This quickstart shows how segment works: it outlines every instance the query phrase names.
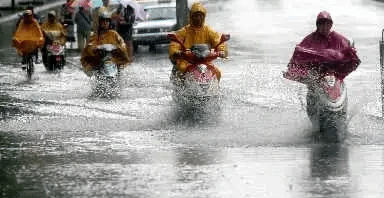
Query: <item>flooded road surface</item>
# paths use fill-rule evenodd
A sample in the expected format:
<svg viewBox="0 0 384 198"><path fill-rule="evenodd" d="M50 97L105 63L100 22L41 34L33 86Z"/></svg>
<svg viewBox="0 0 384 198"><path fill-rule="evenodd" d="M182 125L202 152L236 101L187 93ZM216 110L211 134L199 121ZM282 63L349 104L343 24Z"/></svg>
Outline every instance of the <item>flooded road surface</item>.
<svg viewBox="0 0 384 198"><path fill-rule="evenodd" d="M80 69L79 54L70 51L65 68L60 74L47 73L42 64L37 65L32 80L28 81L19 64L21 60L10 46L11 23L0 24L3 38L0 44L0 196L7 197L191 197L311 197L334 197L363 198L384 196L384 145L384 123L381 117L379 50L378 44L384 24L384 4L378 1L366 0L348 0L319 2L295 0L227 0L208 4L208 21L216 30L231 33L229 59L215 61L224 71L221 84L224 97L221 111L191 112L179 107L173 102L169 75L172 67L167 57L167 46L159 46L156 52L148 52L148 48L140 47L135 60L122 74L121 87L121 97L110 100L89 97L94 80L87 77ZM321 10L329 10L334 20L334 29L353 38L362 62L359 68L346 78L349 98L349 120L347 140L342 144L314 143L311 138L311 126L302 105L305 94L305 86L283 79L281 74L292 54L295 44L315 29L315 17Z"/></svg>

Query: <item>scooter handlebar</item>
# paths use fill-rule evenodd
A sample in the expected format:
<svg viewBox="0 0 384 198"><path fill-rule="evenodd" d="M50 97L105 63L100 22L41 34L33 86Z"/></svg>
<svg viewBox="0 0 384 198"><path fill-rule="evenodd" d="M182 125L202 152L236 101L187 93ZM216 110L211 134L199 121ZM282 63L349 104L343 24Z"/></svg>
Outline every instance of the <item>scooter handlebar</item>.
<svg viewBox="0 0 384 198"><path fill-rule="evenodd" d="M166 36L172 41L178 43L181 47L181 52L180 54L176 54L176 57L181 57L187 60L192 60L196 59L196 56L193 55L193 53L189 53L190 50L186 48L183 42L179 39L177 35L173 33L170 33ZM211 51L210 55L205 58L205 60L213 60L219 57L220 55L220 53L218 51L218 47L223 43L229 40L230 38L230 34L222 34L220 38L220 42L212 49L214 49L213 52Z"/></svg>
<svg viewBox="0 0 384 198"><path fill-rule="evenodd" d="M215 51L211 52L210 53L208 56L202 59L199 59L194 53L187 49L187 50L181 52L180 55L176 55L181 58L182 58L187 61L194 61L192 62L201 61L211 61L218 58L220 55L219 53Z"/></svg>
<svg viewBox="0 0 384 198"><path fill-rule="evenodd" d="M173 33L169 33L167 36L170 40L177 43L181 45L182 51L183 51L187 50L183 42L179 39L177 35ZM230 40L230 34L222 34L220 38L220 42L214 47L214 50L217 51L219 46L223 43L229 40Z"/></svg>

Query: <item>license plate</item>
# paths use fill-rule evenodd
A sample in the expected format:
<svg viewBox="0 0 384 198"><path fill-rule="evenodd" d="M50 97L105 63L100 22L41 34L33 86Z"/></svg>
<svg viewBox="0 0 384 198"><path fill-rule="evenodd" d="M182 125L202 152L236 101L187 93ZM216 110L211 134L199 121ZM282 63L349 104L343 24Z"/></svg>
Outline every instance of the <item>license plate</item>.
<svg viewBox="0 0 384 198"><path fill-rule="evenodd" d="M49 45L48 48L52 53L56 55L61 53L63 48L63 47L57 44L52 44L54 45Z"/></svg>
<svg viewBox="0 0 384 198"><path fill-rule="evenodd" d="M332 87L335 86L336 82L336 80L335 76L326 76L325 79L325 81L327 85Z"/></svg>
<svg viewBox="0 0 384 198"><path fill-rule="evenodd" d="M56 61L61 61L61 56L56 56Z"/></svg>

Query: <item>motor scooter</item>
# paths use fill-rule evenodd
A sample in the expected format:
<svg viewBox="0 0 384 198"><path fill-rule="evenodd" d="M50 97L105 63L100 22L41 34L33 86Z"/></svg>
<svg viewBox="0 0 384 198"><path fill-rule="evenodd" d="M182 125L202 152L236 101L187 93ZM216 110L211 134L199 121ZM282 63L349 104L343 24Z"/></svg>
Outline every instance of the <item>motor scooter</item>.
<svg viewBox="0 0 384 198"><path fill-rule="evenodd" d="M119 69L117 64L112 61L112 55L116 52L117 48L114 44L102 44L97 47L97 50L100 57L100 64L94 69L94 74L96 81L95 93L99 96L103 96L110 97L117 96L120 94L119 79Z"/></svg>
<svg viewBox="0 0 384 198"><path fill-rule="evenodd" d="M174 33L168 34L168 38L172 41L179 43L182 48L182 53L181 58L185 60L189 63L184 74L178 72L174 64L171 76L171 81L174 86L173 97L176 102L183 105L200 106L215 98L218 99L220 96L220 89L218 75L218 71L212 61L218 58L219 54L216 52L219 45L230 39L230 34L223 34L218 45L211 50L208 44L196 44L191 47L191 49L187 49L183 44ZM190 55L185 55L187 50L191 51Z"/></svg>
<svg viewBox="0 0 384 198"><path fill-rule="evenodd" d="M43 51L43 63L45 67L48 71L53 71L62 70L65 64L65 46L58 43L57 40L58 39L60 35L60 31L47 31L45 32L46 36L46 44Z"/></svg>
<svg viewBox="0 0 384 198"><path fill-rule="evenodd" d="M311 75L318 76L306 84L308 89L306 99L307 103L306 110L307 114L311 121L313 126L319 133L321 139L331 141L339 141L344 139L347 127L347 123L346 122L347 118L348 102L347 89L344 81L336 76L332 64L328 65L324 64L319 67L321 71L311 71Z"/></svg>
<svg viewBox="0 0 384 198"><path fill-rule="evenodd" d="M342 51L329 48L320 48L320 49L304 47L300 45L296 46L294 54L288 66L288 70L283 73L283 77L290 80L301 82L307 86L307 97L306 112L313 125L316 139L321 140L335 142L343 141L346 137L348 120L347 119L348 102L347 89L343 79L358 67L361 62L356 53L353 39L348 39L349 46L346 46Z"/></svg>
<svg viewBox="0 0 384 198"><path fill-rule="evenodd" d="M313 127L317 132L315 135L322 140L327 141L338 142L346 139L347 125L348 102L347 89L344 80L346 74L340 74L340 68L352 67L349 62L343 62L334 57L330 58L330 53L334 51L328 49L317 51L310 49L300 49L302 53L306 53L314 58L322 61L309 67L308 77L301 82L307 85L306 106L306 112L312 123ZM354 49L354 44L353 40L349 40L350 46Z"/></svg>

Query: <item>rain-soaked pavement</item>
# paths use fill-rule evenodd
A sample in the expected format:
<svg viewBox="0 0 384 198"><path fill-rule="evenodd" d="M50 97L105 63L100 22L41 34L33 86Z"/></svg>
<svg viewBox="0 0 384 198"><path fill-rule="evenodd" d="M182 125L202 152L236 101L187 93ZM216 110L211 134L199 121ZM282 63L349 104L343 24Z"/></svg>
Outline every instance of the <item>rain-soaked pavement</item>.
<svg viewBox="0 0 384 198"><path fill-rule="evenodd" d="M92 89L93 79L89 79L80 69L79 54L71 52L65 69L59 74L47 73L41 63L29 82L19 66L20 58L10 46L11 23L0 24L1 35L0 52L0 197L162 197L166 198L175 197L229 197L314 197L376 198L384 196L384 124L381 114L379 54L378 44L384 24L384 3L371 0L312 1L308 0L228 0L208 4L208 23L218 30L231 34L229 59L216 61L224 71L221 85L224 95L222 109L217 112L190 112L176 106L172 99L169 78L171 66L167 56L167 46L158 47L156 52L148 52L148 48L140 48L135 60L122 74L122 90L121 97L109 100L88 97ZM362 63L356 71L346 78L349 97L349 116L348 137L343 144L316 143L312 141L310 124L302 106L305 90L300 84L282 79L281 74L293 51L294 45L314 29L315 16L322 10L328 10L334 18L334 29L354 38Z"/></svg>

